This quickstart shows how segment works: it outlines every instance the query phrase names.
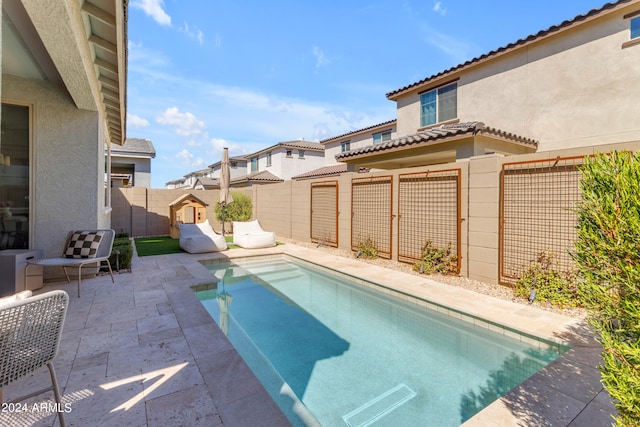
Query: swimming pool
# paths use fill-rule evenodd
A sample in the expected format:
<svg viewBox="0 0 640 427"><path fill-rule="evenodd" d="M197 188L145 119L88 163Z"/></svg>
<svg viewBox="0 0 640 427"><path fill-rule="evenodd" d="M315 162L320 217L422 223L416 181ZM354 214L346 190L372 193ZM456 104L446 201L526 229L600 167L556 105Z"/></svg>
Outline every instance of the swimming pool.
<svg viewBox="0 0 640 427"><path fill-rule="evenodd" d="M375 285L363 286L345 275L285 256L242 258L231 262L204 262L218 278L220 283L194 287L195 293L276 402L294 425L396 426L423 424L443 426L457 426L558 357L566 348L560 345L517 334L501 334L466 321L463 314L452 316L376 291Z"/></svg>

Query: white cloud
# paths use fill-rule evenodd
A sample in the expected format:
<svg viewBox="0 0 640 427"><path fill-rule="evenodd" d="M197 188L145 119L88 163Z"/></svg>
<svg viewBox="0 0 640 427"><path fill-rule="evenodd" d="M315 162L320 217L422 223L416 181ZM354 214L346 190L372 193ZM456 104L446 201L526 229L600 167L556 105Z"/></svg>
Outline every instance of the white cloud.
<svg viewBox="0 0 640 427"><path fill-rule="evenodd" d="M158 123L165 125L173 126L178 135L189 137L190 136L201 134L205 127L205 123L203 121L199 120L190 112L181 113L177 107L171 107L159 116L156 119Z"/></svg>
<svg viewBox="0 0 640 427"><path fill-rule="evenodd" d="M145 128L149 126L149 121L139 116L132 114L127 114L127 126L136 129L141 129Z"/></svg>
<svg viewBox="0 0 640 427"><path fill-rule="evenodd" d="M132 7L140 9L147 15L153 19L159 24L163 26L171 26L171 17L165 12L164 7L164 0L135 0L131 5Z"/></svg>
<svg viewBox="0 0 640 427"><path fill-rule="evenodd" d="M447 10L447 9L443 7L441 2L439 1L434 1L434 5L433 10L434 12L438 13L443 16L446 14Z"/></svg>
<svg viewBox="0 0 640 427"><path fill-rule="evenodd" d="M182 162L186 166L190 168L198 169L202 169L207 166L207 162L203 159L195 155L186 149L182 149L182 150L178 152L175 156L175 158Z"/></svg>
<svg viewBox="0 0 640 427"><path fill-rule="evenodd" d="M319 47L315 46L313 48L313 54L316 58L316 68L320 68L321 67L329 64L330 60L326 57L324 53Z"/></svg>
<svg viewBox="0 0 640 427"><path fill-rule="evenodd" d="M198 43L202 46L204 42L204 33L199 29L197 27L191 28L188 23L185 22L183 26L178 29L183 32L189 37L198 41Z"/></svg>

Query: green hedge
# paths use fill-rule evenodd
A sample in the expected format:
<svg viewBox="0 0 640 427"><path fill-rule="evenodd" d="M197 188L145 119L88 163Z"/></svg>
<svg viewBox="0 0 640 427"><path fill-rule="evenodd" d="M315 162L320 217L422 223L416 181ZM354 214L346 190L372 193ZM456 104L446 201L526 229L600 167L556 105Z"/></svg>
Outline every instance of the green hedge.
<svg viewBox="0 0 640 427"><path fill-rule="evenodd" d="M616 421L619 426L640 426L640 285L640 188L640 153L615 152L608 155L600 155L585 159L580 186L583 198L577 209L578 218L577 239L574 258L580 273L580 291L584 304L590 311L590 323L596 330L603 348L602 382L614 401L618 412Z"/></svg>
<svg viewBox="0 0 640 427"><path fill-rule="evenodd" d="M133 254L133 247L130 239L128 233L118 233L115 238L111 254L109 260L112 270L117 271L118 266L120 270L130 270ZM120 254L115 254L117 250Z"/></svg>

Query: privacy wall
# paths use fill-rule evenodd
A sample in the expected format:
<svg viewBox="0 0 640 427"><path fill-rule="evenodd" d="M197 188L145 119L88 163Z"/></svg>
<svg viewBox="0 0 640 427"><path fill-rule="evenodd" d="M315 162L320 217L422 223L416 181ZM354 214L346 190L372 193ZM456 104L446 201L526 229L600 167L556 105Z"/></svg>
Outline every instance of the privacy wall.
<svg viewBox="0 0 640 427"><path fill-rule="evenodd" d="M579 201L579 169L585 156L617 150L638 150L640 142L544 152L507 157L497 154L488 154L448 164L366 173L347 173L331 178L285 182L233 190L246 192L253 201L253 217L258 219L265 230L274 231L279 238L331 246L355 253L359 243L368 239L374 242L381 256L398 262L415 263L427 242L442 248L449 246L459 259L459 271L462 276L490 283L511 284L542 252L554 254L555 269L569 272L573 267L570 254L574 243L576 221L574 209ZM129 231L133 236L169 234L169 203L183 193L192 193L209 204L207 216L218 232L221 226L215 219L214 209L218 194L217 190L177 190L125 188L113 190L112 225L118 231Z"/></svg>

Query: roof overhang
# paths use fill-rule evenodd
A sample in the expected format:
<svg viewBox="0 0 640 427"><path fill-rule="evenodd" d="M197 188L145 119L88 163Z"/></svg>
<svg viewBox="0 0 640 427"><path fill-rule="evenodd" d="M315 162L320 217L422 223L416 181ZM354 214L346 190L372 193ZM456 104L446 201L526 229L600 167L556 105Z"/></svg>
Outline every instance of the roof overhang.
<svg viewBox="0 0 640 427"><path fill-rule="evenodd" d="M127 0L27 0L15 0L2 2L3 10L16 28L30 53L41 69L43 77L66 90L78 109L93 111L102 111L107 131L107 137L110 142L120 145L124 144L126 123L127 31Z"/></svg>
<svg viewBox="0 0 640 427"><path fill-rule="evenodd" d="M500 153L505 155L531 153L537 150L537 142L530 139L524 138L502 131L487 127L481 122L466 123L447 125L429 129L419 133L391 140L381 144L372 145L349 151L336 155L336 160L348 164L351 171L359 168L394 169L445 163L488 153Z"/></svg>
<svg viewBox="0 0 640 427"><path fill-rule="evenodd" d="M619 0L607 3L599 8L591 10L585 14L579 15L572 19L563 21L561 24L552 26L547 29L528 36L455 66L414 83L405 86L387 93L386 96L389 100L396 101L401 97L408 94L418 92L425 89L444 82L457 76L460 72L468 70L472 68L510 53L516 50L522 49L549 38L570 30L580 25L583 25L611 13L621 10L625 8L633 7L639 0Z"/></svg>

